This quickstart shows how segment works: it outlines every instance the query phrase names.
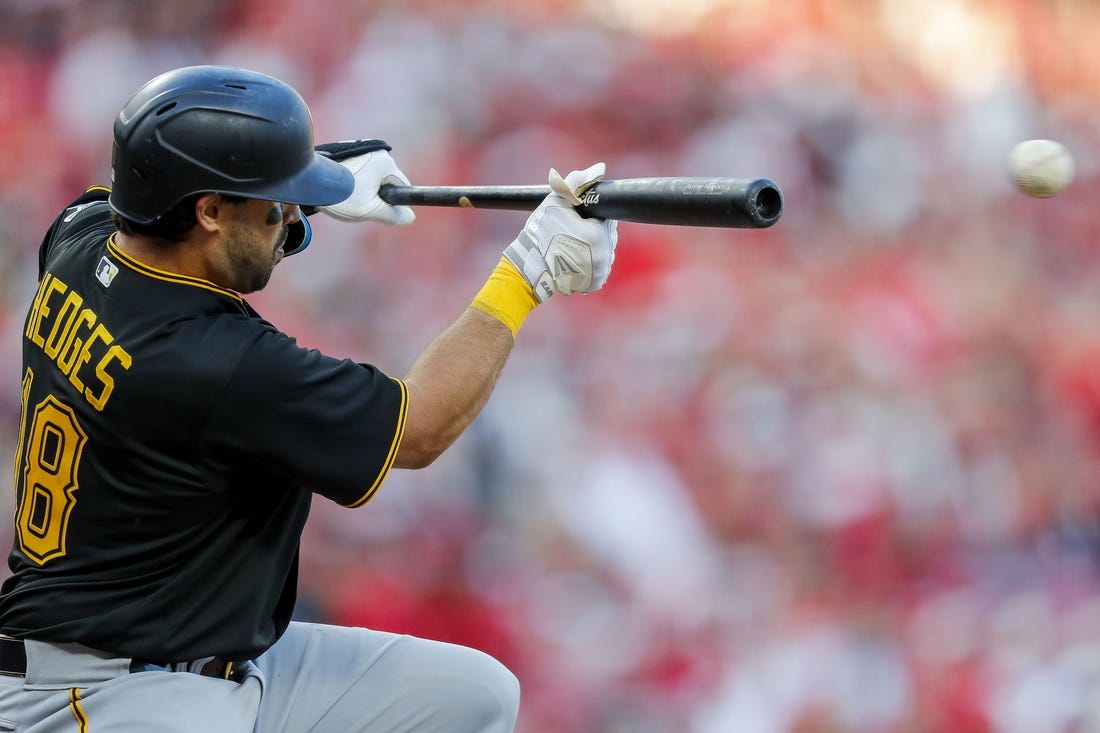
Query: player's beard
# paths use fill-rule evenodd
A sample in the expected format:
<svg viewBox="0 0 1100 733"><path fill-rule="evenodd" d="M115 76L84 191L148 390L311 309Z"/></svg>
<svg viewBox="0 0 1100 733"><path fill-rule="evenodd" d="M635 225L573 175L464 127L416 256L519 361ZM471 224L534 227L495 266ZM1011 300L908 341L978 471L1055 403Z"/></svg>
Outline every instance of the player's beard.
<svg viewBox="0 0 1100 733"><path fill-rule="evenodd" d="M230 229L226 247L228 266L228 278L231 282L230 287L240 293L252 293L263 289L269 281L275 266L281 259L282 248L288 235L287 227L282 228L280 235L274 243L258 234L255 230L243 225L233 224Z"/></svg>

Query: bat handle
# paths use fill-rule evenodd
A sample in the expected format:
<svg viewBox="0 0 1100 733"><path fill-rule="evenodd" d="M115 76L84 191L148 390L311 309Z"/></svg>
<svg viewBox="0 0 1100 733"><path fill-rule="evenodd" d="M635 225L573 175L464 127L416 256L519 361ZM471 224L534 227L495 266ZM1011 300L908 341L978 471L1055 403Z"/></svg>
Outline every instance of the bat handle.
<svg viewBox="0 0 1100 733"><path fill-rule="evenodd" d="M392 205L431 206L526 211L533 211L551 191L549 185L453 186L422 186L385 184L379 188L379 198Z"/></svg>

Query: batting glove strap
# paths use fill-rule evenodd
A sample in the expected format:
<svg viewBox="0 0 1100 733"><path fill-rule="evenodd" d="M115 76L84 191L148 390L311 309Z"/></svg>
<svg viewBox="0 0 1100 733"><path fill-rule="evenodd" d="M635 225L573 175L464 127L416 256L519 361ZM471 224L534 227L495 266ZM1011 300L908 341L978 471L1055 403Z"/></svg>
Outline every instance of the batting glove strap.
<svg viewBox="0 0 1100 733"><path fill-rule="evenodd" d="M366 153L382 150L392 153L392 147L382 140L378 139L359 139L320 144L315 146L315 152L338 162Z"/></svg>

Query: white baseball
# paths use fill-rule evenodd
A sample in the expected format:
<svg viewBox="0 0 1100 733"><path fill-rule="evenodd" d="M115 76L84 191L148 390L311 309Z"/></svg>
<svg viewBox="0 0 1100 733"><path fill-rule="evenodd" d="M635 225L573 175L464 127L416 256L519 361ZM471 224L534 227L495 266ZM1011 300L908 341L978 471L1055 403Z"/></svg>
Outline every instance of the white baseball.
<svg viewBox="0 0 1100 733"><path fill-rule="evenodd" d="M1031 139L1016 144L1009 153L1009 170L1017 187L1027 195L1039 198L1047 198L1057 195L1073 180L1075 173L1075 165L1073 157L1065 146L1057 141L1046 139Z"/></svg>

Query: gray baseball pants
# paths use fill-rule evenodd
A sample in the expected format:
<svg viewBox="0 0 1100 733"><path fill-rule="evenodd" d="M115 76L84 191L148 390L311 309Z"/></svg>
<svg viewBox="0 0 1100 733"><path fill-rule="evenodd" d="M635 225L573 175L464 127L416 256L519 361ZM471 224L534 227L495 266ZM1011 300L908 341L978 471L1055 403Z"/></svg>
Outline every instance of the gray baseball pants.
<svg viewBox="0 0 1100 733"><path fill-rule="evenodd" d="M467 647L371 630L294 622L274 646L252 662L245 662L231 680L157 667L137 667L130 659L105 657L84 647L26 641L27 676L0 676L0 731L27 733L363 733L508 733L514 729L519 703L519 683L513 674L492 657Z"/></svg>

